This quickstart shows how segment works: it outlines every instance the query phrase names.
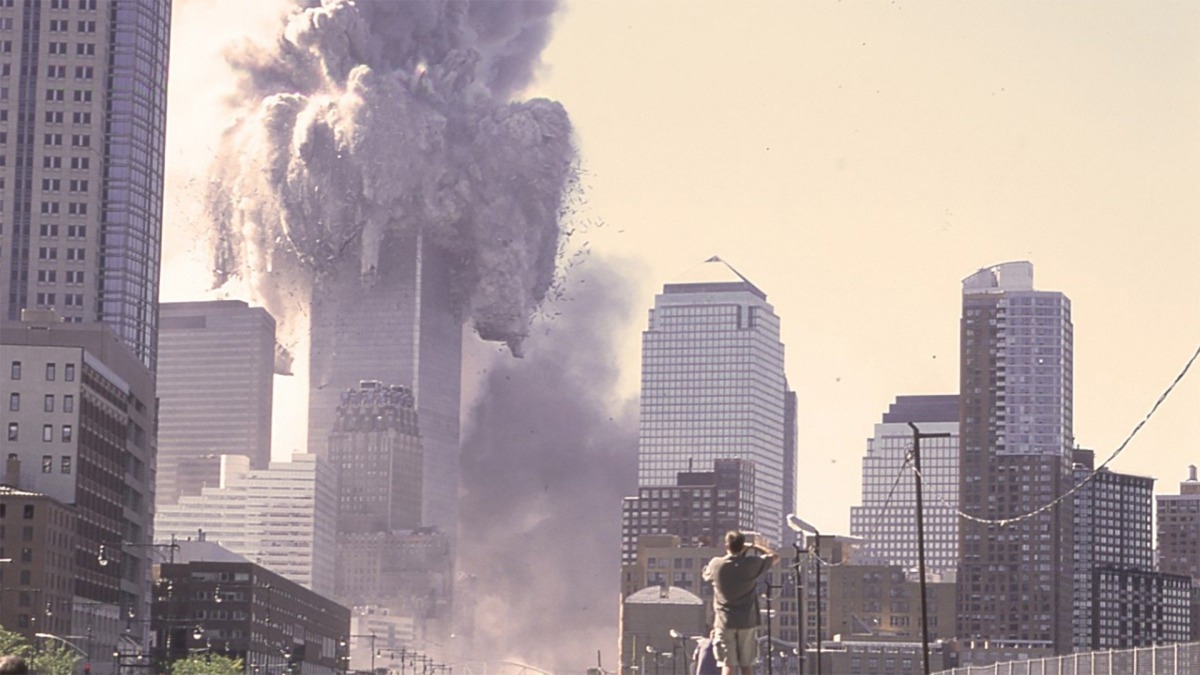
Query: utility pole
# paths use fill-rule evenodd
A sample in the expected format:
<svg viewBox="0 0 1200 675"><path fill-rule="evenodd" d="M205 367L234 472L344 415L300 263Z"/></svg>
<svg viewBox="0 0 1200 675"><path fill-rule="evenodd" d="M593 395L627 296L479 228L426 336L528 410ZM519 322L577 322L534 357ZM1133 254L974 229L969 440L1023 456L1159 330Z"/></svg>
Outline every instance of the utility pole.
<svg viewBox="0 0 1200 675"><path fill-rule="evenodd" d="M922 650L924 670L925 675L931 675L929 648L926 581L924 520L923 515L923 494L922 477L920 461L920 439L925 438L948 438L952 435L946 432L938 433L921 433L915 423L907 422L908 426L913 430L913 437L912 457L915 477L917 522L919 587L920 593Z"/></svg>

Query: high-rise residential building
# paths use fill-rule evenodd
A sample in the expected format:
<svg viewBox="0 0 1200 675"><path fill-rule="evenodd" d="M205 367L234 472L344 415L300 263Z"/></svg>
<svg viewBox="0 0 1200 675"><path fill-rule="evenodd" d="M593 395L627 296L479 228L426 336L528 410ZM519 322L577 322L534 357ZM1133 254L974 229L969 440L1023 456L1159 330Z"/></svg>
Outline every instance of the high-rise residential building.
<svg viewBox="0 0 1200 675"><path fill-rule="evenodd" d="M159 505L174 504L181 495L199 495L202 487L219 485L221 457L225 455L248 455L252 468L266 469L271 459L271 425L276 323L267 311L236 300L219 301L168 303L160 304L159 342L157 380L160 405L157 501Z"/></svg>
<svg viewBox="0 0 1200 675"><path fill-rule="evenodd" d="M785 514L795 507L786 501L795 480L795 463L785 459L795 440L788 438L789 400L784 372L784 347L780 340L780 322L764 292L718 257L713 256L676 281L665 284L649 315L649 326L643 333L643 343L638 462L638 487L671 486L680 472L710 470L717 459L737 458L754 463L753 519L740 525L743 529L756 530L781 542Z"/></svg>
<svg viewBox="0 0 1200 675"><path fill-rule="evenodd" d="M4 358L0 379L7 405L0 409L0 424L5 430L6 484L23 491L39 493L74 509L74 574L70 584L74 603L102 616L148 616L151 564L158 559L153 545L155 384L153 374L106 324L63 323L52 310L25 310L23 321L0 323L0 353ZM146 645L145 624L133 625L129 638ZM117 644L120 634L98 635L99 624L93 626L94 637ZM4 590L16 589L21 582L5 576ZM112 663L96 658L97 672L107 672Z"/></svg>
<svg viewBox="0 0 1200 675"><path fill-rule="evenodd" d="M342 392L357 388L361 380L375 380L411 389L423 437L421 526L437 526L452 536L456 533L459 484L459 424L462 330L451 288L450 266L444 255L415 235L408 238L388 236L381 245L379 269L364 279L356 262L330 271L313 290L311 312L310 390L308 443L311 453L326 457Z"/></svg>
<svg viewBox="0 0 1200 675"><path fill-rule="evenodd" d="M202 538L215 543L315 592L332 597L335 584L337 503L335 470L328 462L313 455L296 453L290 462L271 462L267 469L253 469L245 456L221 456L218 484L204 487L199 495L183 495L177 503L160 506L155 518L155 535L158 542L165 545L172 541Z"/></svg>
<svg viewBox="0 0 1200 675"><path fill-rule="evenodd" d="M156 360L168 50L171 0L58 0L51 2L7 2L0 6L0 55L13 77L0 88L0 126L8 142L0 144L0 186L6 187L0 229L1 297L6 304L5 318L18 321L22 309L53 309L69 323L105 322L151 371Z"/></svg>
<svg viewBox="0 0 1200 675"><path fill-rule="evenodd" d="M1033 266L1027 262L1009 262L980 270L963 280L960 346L960 509L971 517L960 521L958 600L960 638L985 640L1019 649L1065 652L1071 650L1072 562L1070 499L1055 501L1072 486L1072 329L1070 300L1062 293L1033 289Z"/></svg>
<svg viewBox="0 0 1200 675"><path fill-rule="evenodd" d="M910 456L913 445L913 423L924 434L950 434L946 437L921 438L920 450L927 570L945 575L956 572L958 563L958 459L959 404L957 395L898 396L875 427L862 467L862 505L851 508L851 534L864 540L856 554L863 560L878 564L916 567L918 563L917 516L915 482Z"/></svg>
<svg viewBox="0 0 1200 675"><path fill-rule="evenodd" d="M1191 640L1200 639L1200 482L1197 478L1197 468L1193 464L1189 469L1188 479L1180 483L1178 495L1157 495L1157 522L1158 570L1163 573L1185 576L1192 578L1191 613Z"/></svg>
<svg viewBox="0 0 1200 675"><path fill-rule="evenodd" d="M1074 538L1073 639L1076 652L1148 646L1188 640L1190 634L1189 601L1192 583L1189 577L1155 571L1152 541L1153 478L1118 473L1105 468L1094 470L1094 454L1091 450L1075 449L1074 483L1079 486L1073 496Z"/></svg>
<svg viewBox="0 0 1200 675"><path fill-rule="evenodd" d="M1197 469L1194 465L1189 467L1189 478L1179 484L1179 493L1174 495L1161 494L1157 496L1157 526L1158 568L1161 572L1189 576L1200 586L1200 481L1197 477Z"/></svg>

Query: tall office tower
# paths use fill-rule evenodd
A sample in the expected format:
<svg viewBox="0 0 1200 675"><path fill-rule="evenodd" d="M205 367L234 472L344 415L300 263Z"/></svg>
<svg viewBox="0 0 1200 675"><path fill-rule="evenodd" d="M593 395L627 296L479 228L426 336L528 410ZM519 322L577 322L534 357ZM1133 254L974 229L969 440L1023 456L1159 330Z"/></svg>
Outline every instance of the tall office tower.
<svg viewBox="0 0 1200 675"><path fill-rule="evenodd" d="M421 433L411 391L404 387L387 385L374 381L363 381L357 389L343 392L334 429L329 437L329 458L338 474L338 534L382 532L420 527L423 481L421 471L423 457Z"/></svg>
<svg viewBox="0 0 1200 675"><path fill-rule="evenodd" d="M222 456L219 485L205 486L199 495L183 495L177 503L160 506L155 517L155 539L160 544L202 537L242 556L318 593L332 597L335 581L336 547L336 476L332 465L313 455L296 453L289 462L271 462L267 469L254 469L246 456Z"/></svg>
<svg viewBox="0 0 1200 675"><path fill-rule="evenodd" d="M217 486L220 478L221 455L248 455L254 468L266 469L271 460L271 426L275 341L275 321L264 309L250 307L242 301L209 301L160 304L159 354L157 378L160 404L157 503L163 505L176 503L181 495L199 495L203 486Z"/></svg>
<svg viewBox="0 0 1200 675"><path fill-rule="evenodd" d="M156 401L154 375L107 325L64 323L51 311L25 310L25 321L0 323L0 347L5 371L0 375L7 404L0 413L0 423L5 429L6 483L21 490L43 494L75 509L73 596L78 607L88 607L88 614L148 616L151 564L157 560L151 546L154 493L154 429ZM129 637L146 646L145 624L134 624ZM116 645L121 633L96 635L95 639ZM6 574L5 590L25 585ZM15 555L20 547L8 548Z"/></svg>
<svg viewBox="0 0 1200 675"><path fill-rule="evenodd" d="M379 266L364 278L357 263L336 268L314 288L311 311L311 352L309 418L309 448L312 453L328 457L328 442L334 428L341 392L357 388L361 380L376 380L409 388L414 398L423 444L421 525L434 525L453 536L456 531L459 482L459 420L462 334L461 325L450 290L450 267L444 256L415 236L405 240L389 234L381 245Z"/></svg>
<svg viewBox="0 0 1200 675"><path fill-rule="evenodd" d="M1073 638L1075 651L1119 649L1186 641L1189 637L1189 600L1191 581L1189 577L1155 572L1152 542L1153 478L1117 473L1104 468L1094 472L1094 454L1091 450L1075 449L1074 483L1081 487L1073 494L1075 567L1073 619Z"/></svg>
<svg viewBox="0 0 1200 675"><path fill-rule="evenodd" d="M956 572L958 563L958 497L959 407L957 395L898 396L876 426L862 466L862 505L851 508L851 535L865 539L857 553L860 558L873 564L915 567L918 563L915 480L908 458L913 442L912 422L924 434L951 434L944 438L923 438L920 444L927 570L943 574Z"/></svg>
<svg viewBox="0 0 1200 675"><path fill-rule="evenodd" d="M755 463L754 520L740 527L762 532L778 543L782 538L785 513L794 506L785 502L785 482L795 477L785 477L787 394L784 372L784 345L780 342L779 319L761 290L715 255L689 272L683 279L665 285L649 315L649 328L643 332L643 349L638 460L638 487L670 486L680 471L708 471L718 459L739 458Z"/></svg>
<svg viewBox="0 0 1200 675"><path fill-rule="evenodd" d="M1009 520L1002 525L968 519L960 522L958 602L960 636L1035 652L1065 652L1071 649L1071 500L1044 508L1070 488L1072 461L1072 328L1069 299L1063 293L1033 290L1033 266L1027 262L1010 262L979 271L963 280L960 349L960 508L969 516L990 521Z"/></svg>
<svg viewBox="0 0 1200 675"><path fill-rule="evenodd" d="M423 459L424 419L420 419L412 392L406 387L371 381L360 382L356 388L342 392L334 426L329 436L328 453L338 475L337 566L335 597L347 606L380 605L394 615L411 618L423 634L441 633L448 625L453 563L451 540L438 526L422 526L423 493L430 487L421 470L428 465Z"/></svg>
<svg viewBox="0 0 1200 675"><path fill-rule="evenodd" d="M54 309L69 323L105 321L152 371L156 362L159 274L170 0L57 0L50 2L6 2L0 9L0 56L4 73L0 96L0 124L8 142L0 145L0 186L5 188L7 211L0 226L0 256L4 261L0 289L8 320L18 320L22 309Z"/></svg>

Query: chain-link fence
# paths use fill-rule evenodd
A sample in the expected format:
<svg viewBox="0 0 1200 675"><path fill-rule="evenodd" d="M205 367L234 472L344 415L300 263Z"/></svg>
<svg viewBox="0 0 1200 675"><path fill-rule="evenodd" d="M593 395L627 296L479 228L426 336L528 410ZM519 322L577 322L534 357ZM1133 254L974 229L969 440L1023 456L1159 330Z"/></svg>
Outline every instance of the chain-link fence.
<svg viewBox="0 0 1200 675"><path fill-rule="evenodd" d="M940 672L936 675L1194 675L1200 672L1200 643L1181 643L1175 644L1126 650L1090 652L1044 658L1005 662L984 666L965 666Z"/></svg>

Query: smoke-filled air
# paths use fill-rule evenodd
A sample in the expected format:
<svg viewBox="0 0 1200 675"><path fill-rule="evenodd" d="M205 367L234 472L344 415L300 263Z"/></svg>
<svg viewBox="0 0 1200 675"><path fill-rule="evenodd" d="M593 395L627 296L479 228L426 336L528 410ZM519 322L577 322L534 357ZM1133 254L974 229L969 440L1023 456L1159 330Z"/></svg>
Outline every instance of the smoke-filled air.
<svg viewBox="0 0 1200 675"><path fill-rule="evenodd" d="M206 207L214 227L215 285L239 278L280 323L281 336L295 336L311 290L327 274L357 272L368 286L387 260L380 260L380 244L389 236L417 234L448 253L454 264L453 296L458 310L484 339L505 342L516 355L535 311L553 284L563 211L577 179L571 124L562 105L546 99L516 100L533 76L556 3L535 0L461 1L325 0L319 4L299 2L273 44L244 44L227 55L241 80L232 103L239 118L225 133L212 172Z"/></svg>
<svg viewBox="0 0 1200 675"><path fill-rule="evenodd" d="M620 529L622 497L636 493L637 403L614 395L619 374L616 338L610 328L630 321L632 310L628 261L618 268L595 256L572 273L570 296L562 301L562 315L532 334L526 360L469 358L481 383L463 441L463 486L458 607L475 621L473 655L529 663L554 673L583 672L600 650L610 673L616 665Z"/></svg>

